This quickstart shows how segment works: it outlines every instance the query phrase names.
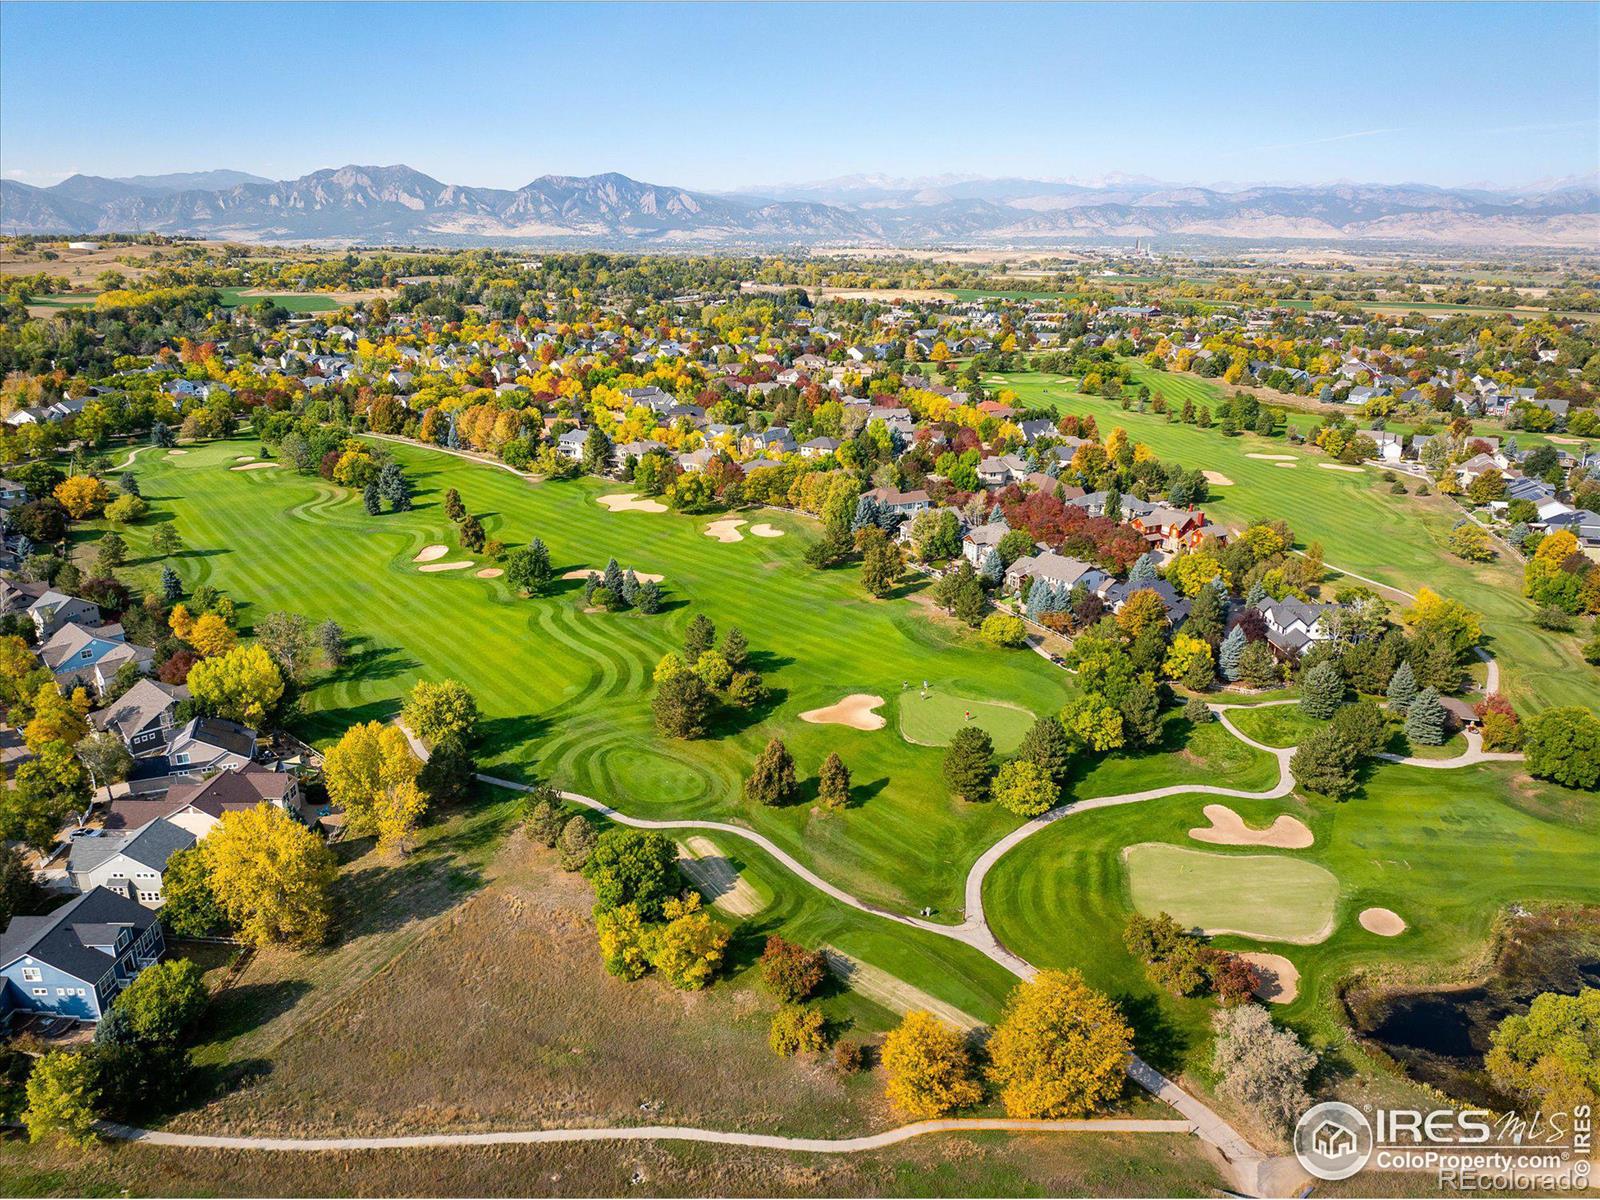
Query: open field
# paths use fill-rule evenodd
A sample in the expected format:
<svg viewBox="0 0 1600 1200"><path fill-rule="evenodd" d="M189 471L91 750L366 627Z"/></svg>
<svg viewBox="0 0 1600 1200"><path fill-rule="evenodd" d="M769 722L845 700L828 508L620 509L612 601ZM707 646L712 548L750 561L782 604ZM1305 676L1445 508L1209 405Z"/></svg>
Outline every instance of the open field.
<svg viewBox="0 0 1600 1200"><path fill-rule="evenodd" d="M1209 933L1234 933L1259 940L1310 944L1327 938L1339 883L1325 869L1287 854L1232 855L1206 852L1168 844L1147 842L1125 847L1123 855L1133 907L1148 917L1165 911L1186 927L1198 927Z"/></svg>
<svg viewBox="0 0 1600 1200"><path fill-rule="evenodd" d="M1282 856L1322 867L1338 881L1333 935L1317 945L1288 945L1238 937L1218 937L1218 944L1237 950L1269 950L1286 955L1302 975L1298 998L1280 1011L1319 1043L1343 1043L1343 1023L1333 988L1353 972L1375 971L1392 980L1455 979L1483 952L1494 919L1507 905L1596 900L1600 885L1591 863L1600 852L1600 812L1591 796L1531 781L1511 763L1456 769L1446 779L1425 768L1384 765L1372 769L1361 792L1346 803L1229 800L1228 805L1256 828L1287 812L1309 824L1315 844ZM985 902L992 928L1006 945L1040 967L1080 967L1092 984L1122 998L1138 1029L1141 1052L1167 1070L1199 1069L1207 1053L1209 1004L1171 997L1150 984L1122 946L1122 929L1133 908L1122 858L1123 847L1140 842L1184 846L1210 797L1181 796L1072 815L1027 840L999 862L985 884ZM1389 907L1412 928L1398 938L1381 938L1362 929L1355 916L1367 907ZM1206 848L1228 859L1261 855L1259 848Z"/></svg>
<svg viewBox="0 0 1600 1200"><path fill-rule="evenodd" d="M1445 497L1391 496L1377 470L1357 474L1313 469L1325 455L1247 433L1230 439L1214 429L1167 422L1163 416L1122 410L1118 403L1080 394L1037 372L1006 377L1023 401L1094 417L1104 434L1119 424L1162 456L1195 467L1220 471L1235 483L1215 492L1204 508L1220 522L1240 527L1252 519L1281 517L1293 528L1301 546L1320 541L1329 563L1411 592L1425 585L1482 613L1489 647L1501 662L1503 688L1521 710L1566 704L1600 706L1600 672L1582 662L1577 636L1540 630L1534 623L1535 608L1521 595L1521 568L1511 563L1469 564L1447 553L1446 541L1461 509ZM1186 399L1213 406L1222 396L1216 387L1193 377L1166 374L1134 363L1135 379L1180 405ZM1298 471L1280 470L1274 463L1249 454L1295 454Z"/></svg>
<svg viewBox="0 0 1600 1200"><path fill-rule="evenodd" d="M1035 1136L980 1134L935 1136L864 1154L827 1156L673 1143L594 1144L276 1155L115 1144L80 1150L33 1146L15 1137L0 1142L0 1193L21 1196L415 1196L424 1197L619 1196L632 1190L667 1196L1031 1196L1216 1196L1223 1182L1198 1139L1182 1135L1102 1134Z"/></svg>
<svg viewBox="0 0 1600 1200"><path fill-rule="evenodd" d="M390 444L418 489L416 509L369 518L353 494L290 471L235 472L225 468L257 444L239 440L194 447L184 456L140 456L133 464L155 516L124 534L138 557L158 521L173 520L190 549L173 560L187 587L210 581L239 601L243 626L276 607L339 621L357 640L351 662L336 675L313 683L303 698L303 733L323 743L357 720L388 718L415 679L457 677L474 690L486 716L485 766L506 777L548 777L640 816L715 817L749 824L854 894L907 911L929 906L951 921L959 918L961 876L978 853L1017 823L996 805L964 806L952 800L939 780L943 749L908 744L893 727L870 731L802 722L798 715L856 691L898 697L902 682L926 677L964 696L983 696L1031 711L1056 711L1070 695L1070 677L1034 653L991 647L965 629L901 598L875 602L861 589L855 571L815 572L799 561L812 534L810 522L784 513L768 515L792 536L719 545L701 536L701 521L671 513L610 513L593 501L608 485L589 481L544 485L437 452ZM540 535L550 547L556 573L609 558L648 564L667 578L667 610L656 617L583 613L579 581L559 581L547 597L518 600L503 581L478 579L471 570L422 575L411 560L422 547L454 539L438 501L454 485L490 533L513 546ZM723 718L705 742L671 742L656 735L648 704L649 673L699 612L744 630L774 697L762 711ZM1077 795L1099 795L1239 771L1271 780L1272 761L1221 733L1174 722L1166 754L1108 757L1075 781ZM771 736L783 737L800 767L801 801L778 809L743 804L738 789L756 754ZM854 773L853 807L837 817L812 812L816 769L835 749ZM129 574L152 585L160 565L146 557Z"/></svg>
<svg viewBox="0 0 1600 1200"><path fill-rule="evenodd" d="M969 725L979 727L989 733L997 752L1002 755L1013 753L1039 714L1008 704L977 699L944 691L940 682L934 680L932 689L924 697L914 682L911 688L901 691L898 698L900 732L907 741L928 746L947 746L959 730Z"/></svg>

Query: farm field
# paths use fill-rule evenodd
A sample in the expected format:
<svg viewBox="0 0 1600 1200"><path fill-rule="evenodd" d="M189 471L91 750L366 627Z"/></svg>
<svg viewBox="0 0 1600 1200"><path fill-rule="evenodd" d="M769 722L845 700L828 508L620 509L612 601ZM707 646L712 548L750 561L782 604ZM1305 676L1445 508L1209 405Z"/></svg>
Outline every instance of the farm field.
<svg viewBox="0 0 1600 1200"><path fill-rule="evenodd" d="M1265 828L1278 814L1291 814L1311 827L1315 840L1308 849L1274 851L1272 855L1323 868L1337 881L1333 932L1321 943L1300 946L1228 935L1215 940L1228 949L1269 951L1287 956L1301 974L1299 997L1278 1012L1320 1044L1342 1044L1345 1034L1334 986L1354 972L1381 971L1387 980L1442 980L1471 968L1504 906L1600 899L1600 879L1591 868L1600 847L1600 813L1585 795L1530 780L1513 765L1492 764L1441 772L1415 767L1380 765L1370 769L1361 792L1343 804L1299 799L1226 801L1253 828ZM1228 847L1195 842L1188 830L1207 825L1201 810L1215 798L1193 795L1083 812L1047 827L1002 858L985 882L985 909L1001 942L1041 967L1079 966L1092 984L1122 998L1135 1019L1143 1052L1165 1070L1203 1070L1210 1005L1169 996L1150 984L1122 947L1122 929L1134 906L1122 853L1128 845L1151 842L1228 857L1260 857L1260 847ZM1399 937L1383 938L1362 929L1356 916L1367 907L1391 908L1409 924Z"/></svg>
<svg viewBox="0 0 1600 1200"><path fill-rule="evenodd" d="M1078 393L1058 376L1029 372L1004 377L1023 402L1095 417L1103 433L1120 424L1163 457L1225 474L1234 485L1215 489L1204 508L1222 523L1241 525L1250 520L1280 517L1289 523L1302 547L1313 541L1322 543L1328 563L1409 592L1426 585L1482 614L1490 651L1501 660L1502 688L1520 709L1535 710L1554 705L1600 705L1600 673L1582 662L1578 637L1537 629L1532 605L1521 595L1521 567L1513 563L1469 564L1450 555L1444 546L1461 510L1445 497L1390 496L1376 466L1351 472L1326 469L1326 455L1247 432L1231 439L1212 429L1167 422L1163 416L1122 410L1118 403ZM1161 373L1133 363L1135 380L1179 403L1216 404L1221 392L1196 378ZM1293 468L1250 455L1292 455Z"/></svg>

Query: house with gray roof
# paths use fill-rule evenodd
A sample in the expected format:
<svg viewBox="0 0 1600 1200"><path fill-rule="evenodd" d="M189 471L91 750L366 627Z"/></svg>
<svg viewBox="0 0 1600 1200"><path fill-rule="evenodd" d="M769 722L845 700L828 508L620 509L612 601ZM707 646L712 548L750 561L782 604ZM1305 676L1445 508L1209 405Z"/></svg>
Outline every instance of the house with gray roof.
<svg viewBox="0 0 1600 1200"><path fill-rule="evenodd" d="M1092 591L1109 578L1105 573L1092 565L1072 557L1045 550L1016 560L1005 572L1004 589L1007 593L1019 590L1023 579L1043 580L1059 587L1070 589L1081 582Z"/></svg>
<svg viewBox="0 0 1600 1200"><path fill-rule="evenodd" d="M1331 639L1335 635L1330 617L1338 609L1338 605L1313 603L1291 596L1276 600L1268 596L1254 606L1264 619L1269 643L1283 655L1301 656L1313 642Z"/></svg>
<svg viewBox="0 0 1600 1200"><path fill-rule="evenodd" d="M89 720L97 730L113 732L120 736L134 757L160 753L166 748L174 729L176 707L190 696L184 685L171 685L147 677L141 679L118 699L105 707L90 713Z"/></svg>
<svg viewBox="0 0 1600 1200"><path fill-rule="evenodd" d="M128 897L147 907L156 908L163 902L162 879L169 859L177 852L192 847L198 839L195 833L166 818L157 818L133 831L92 836L94 830L72 839L67 866L68 877L81 892L103 887Z"/></svg>
<svg viewBox="0 0 1600 1200"><path fill-rule="evenodd" d="M13 918L0 938L0 1012L67 1017L86 1022L96 1022L123 989L144 969L160 960L165 948L160 924L151 910L107 888L96 888L70 900L46 916Z"/></svg>

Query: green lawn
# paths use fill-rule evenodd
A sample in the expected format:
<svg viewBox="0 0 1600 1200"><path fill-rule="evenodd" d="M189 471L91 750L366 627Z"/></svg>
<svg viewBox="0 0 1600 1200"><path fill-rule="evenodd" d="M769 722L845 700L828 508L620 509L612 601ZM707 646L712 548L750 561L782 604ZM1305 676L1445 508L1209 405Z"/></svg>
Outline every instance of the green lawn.
<svg viewBox="0 0 1600 1200"><path fill-rule="evenodd" d="M223 307L229 308L245 305L255 305L266 299L289 311L299 313L313 313L334 311L341 307L340 303L327 296L307 293L291 293L267 295L248 295L248 289L241 287L227 287L218 289L222 297ZM44 307L69 307L93 305L99 294L87 295L61 295L41 296L30 299L29 304Z"/></svg>
<svg viewBox="0 0 1600 1200"><path fill-rule="evenodd" d="M592 480L543 485L438 452L392 446L418 490L413 512L370 518L352 493L287 470L229 471L235 456L258 453L256 443L239 440L188 447L185 455L141 454L134 468L155 516L125 533L136 555L132 578L153 585L160 564L140 556L157 521L173 520L189 549L174 560L187 588L206 581L225 588L241 605L242 626L279 607L338 621L357 639L348 667L311 685L302 699L304 733L324 744L357 720L388 719L415 679L458 677L474 690L485 713L485 765L521 780L545 776L644 816L711 817L747 822L858 895L907 911L929 906L959 920L961 879L972 859L1017 822L996 805L964 806L951 799L939 778L943 749L908 744L893 723L873 733L799 721L798 714L858 691L898 697L903 681L927 678L964 695L989 697L1031 712L1056 712L1070 695L1071 677L1036 654L992 647L969 631L904 598L879 601L865 595L855 570L819 573L800 562L813 525L786 513L762 513L787 536L722 544L702 534L711 517L606 511L593 498L615 487ZM604 565L608 557L666 576L667 610L655 617L584 613L579 581L560 582L547 597L521 601L502 580L481 580L471 571L424 574L410 560L424 545L455 542L439 501L445 487L456 486L492 536L515 546L537 535L549 545L557 572ZM774 695L768 708L724 719L704 742L677 742L657 737L648 705L650 673L662 655L680 646L689 617L704 612L722 629L740 626ZM745 805L739 787L759 749L774 735L785 739L804 779L801 801L778 809ZM815 773L830 750L838 752L854 774L854 807L838 817L814 814ZM1172 783L1164 758L1132 759L1134 776Z"/></svg>
<svg viewBox="0 0 1600 1200"><path fill-rule="evenodd" d="M1283 518L1294 529L1301 546L1320 541L1330 564L1411 592L1425 585L1482 613L1490 651L1501 661L1502 688L1522 710L1567 704L1600 707L1600 672L1581 661L1578 636L1544 631L1533 624L1534 607L1522 597L1520 568L1511 563L1469 564L1449 554L1445 543L1462 510L1444 497L1391 496L1377 469L1354 473L1326 469L1326 456L1248 433L1228 439L1217 430L1169 422L1161 415L1122 410L1118 403L1078 393L1054 375L1029 372L1006 377L1024 402L1095 417L1103 435L1120 424L1164 458L1226 474L1234 486L1215 489L1205 511L1221 522L1240 526L1252 519ZM1205 380L1160 372L1134 362L1135 379L1180 406L1185 399L1215 405L1222 392ZM1295 455L1292 470L1249 454Z"/></svg>
<svg viewBox="0 0 1600 1200"><path fill-rule="evenodd" d="M1147 917L1167 912L1182 925L1213 933L1230 932L1268 942L1316 943L1327 938L1339 883L1326 869L1287 853L1242 855L1212 852L1148 841L1127 847L1123 853L1132 905Z"/></svg>
<svg viewBox="0 0 1600 1200"><path fill-rule="evenodd" d="M942 690L942 685L934 680L933 689L925 694L915 686L898 694L899 729L907 741L927 746L947 746L958 730L969 725L977 726L990 734L997 753L1006 755L1014 752L1039 714L1008 704L984 700Z"/></svg>
<svg viewBox="0 0 1600 1200"><path fill-rule="evenodd" d="M1288 945L1229 936L1216 939L1222 947L1282 952L1302 973L1299 999L1279 1011L1322 1043L1342 1043L1344 1026L1334 989L1343 977L1366 968L1413 980L1448 978L1471 967L1504 905L1600 901L1600 876L1592 868L1600 849L1600 802L1593 796L1532 782L1511 765L1496 764L1446 771L1389 765L1375 766L1359 795L1344 803L1229 799L1226 803L1257 829L1284 812L1304 820L1314 831L1314 846L1280 856L1326 869L1338 882L1333 935L1317 945ZM1040 967L1079 967L1091 983L1121 998L1139 1028L1141 1052L1176 1070L1204 1060L1210 1004L1173 998L1150 984L1122 947L1122 928L1134 908L1122 859L1123 847L1148 841L1193 848L1187 830L1206 823L1201 810L1216 797L1193 795L1083 812L1044 828L1001 860L985 882L985 906L992 928L1004 944ZM1394 909L1411 927L1399 938L1384 939L1360 929L1355 915L1370 905ZM1262 855L1260 848L1205 849L1232 860ZM1224 894L1235 885L1224 873L1217 890Z"/></svg>

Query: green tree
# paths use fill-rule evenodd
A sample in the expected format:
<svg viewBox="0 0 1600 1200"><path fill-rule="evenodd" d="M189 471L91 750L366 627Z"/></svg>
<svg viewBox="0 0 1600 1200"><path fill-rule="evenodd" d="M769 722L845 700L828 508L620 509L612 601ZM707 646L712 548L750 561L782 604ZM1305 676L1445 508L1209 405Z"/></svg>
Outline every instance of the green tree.
<svg viewBox="0 0 1600 1200"><path fill-rule="evenodd" d="M697 662L702 654L714 648L716 637L714 625L709 618L698 613L689 623L685 633L684 648L684 661L688 663Z"/></svg>
<svg viewBox="0 0 1600 1200"><path fill-rule="evenodd" d="M1332 718L1342 703L1345 690L1345 681L1338 665L1332 659L1316 665L1307 672L1302 682L1302 691L1299 707L1306 716L1318 721L1324 721Z"/></svg>
<svg viewBox="0 0 1600 1200"><path fill-rule="evenodd" d="M115 1000L115 1007L122 1011L133 1033L141 1039L177 1044L193 1028L206 1008L209 997L203 981L203 969L190 959L172 958L146 967Z"/></svg>
<svg viewBox="0 0 1600 1200"><path fill-rule="evenodd" d="M955 797L971 804L988 800L991 781L994 775L993 744L989 734L979 727L968 725L958 730L951 741L943 763L943 778Z"/></svg>
<svg viewBox="0 0 1600 1200"><path fill-rule="evenodd" d="M169 859L162 876L162 892L164 899L161 911L162 924L175 936L181 938L202 938L222 935L228 928L228 919L211 887L205 851L198 845L176 852Z"/></svg>
<svg viewBox="0 0 1600 1200"><path fill-rule="evenodd" d="M836 752L831 752L824 761L819 772L819 802L824 809L834 812L841 812L850 805L851 773Z"/></svg>
<svg viewBox="0 0 1600 1200"><path fill-rule="evenodd" d="M1248 643L1240 658L1240 674L1245 683L1255 689L1268 689L1278 686L1282 681L1281 670L1266 641L1262 640Z"/></svg>
<svg viewBox="0 0 1600 1200"><path fill-rule="evenodd" d="M1055 806L1059 799L1059 789L1045 768L1027 759L1018 758L1001 766L994 780L993 793L995 799L1000 805L1016 815L1028 818L1039 816Z"/></svg>
<svg viewBox="0 0 1600 1200"><path fill-rule="evenodd" d="M703 680L692 671L678 671L658 681L652 701L652 708L657 728L663 735L688 740L704 737L714 698Z"/></svg>
<svg viewBox="0 0 1600 1200"><path fill-rule="evenodd" d="M449 742L465 747L473 745L477 738L480 713L474 697L468 688L457 680L447 679L436 684L420 679L408 694L401 711L401 718L415 735L431 745Z"/></svg>
<svg viewBox="0 0 1600 1200"><path fill-rule="evenodd" d="M1409 661L1402 661L1391 677L1388 685L1387 694L1388 707L1391 712L1405 714L1409 709L1418 692L1418 685L1415 673Z"/></svg>
<svg viewBox="0 0 1600 1200"><path fill-rule="evenodd" d="M1430 686L1419 692L1409 708L1405 725L1406 739L1417 745L1438 746L1446 740L1447 715L1437 691Z"/></svg>
<svg viewBox="0 0 1600 1200"><path fill-rule="evenodd" d="M1528 721L1524 744L1527 768L1534 775L1569 787L1593 790L1600 786L1600 717L1586 708L1574 706L1549 709Z"/></svg>
<svg viewBox="0 0 1600 1200"><path fill-rule="evenodd" d="M53 1049L36 1060L26 1086L26 1107L21 1117L32 1142L58 1140L85 1147L93 1142L99 1088L95 1063L88 1053Z"/></svg>
<svg viewBox="0 0 1600 1200"><path fill-rule="evenodd" d="M1364 699L1341 707L1333 719L1333 726L1346 741L1362 756L1370 756L1382 751L1389 737L1388 725L1381 709L1372 701Z"/></svg>
<svg viewBox="0 0 1600 1200"><path fill-rule="evenodd" d="M683 883L677 864L677 847L666 834L613 827L600 834L581 871L596 892L596 910L603 911L629 905L635 906L642 920L654 922L662 919L664 902L682 891Z"/></svg>
<svg viewBox="0 0 1600 1200"><path fill-rule="evenodd" d="M1305 789L1336 799L1343 799L1356 789L1357 750L1330 724L1318 727L1301 742L1291 760L1291 771L1297 783Z"/></svg>
<svg viewBox="0 0 1600 1200"><path fill-rule="evenodd" d="M1491 1048L1484 1061L1492 1080L1506 1091L1523 1098L1530 1107L1550 1112L1572 1112L1581 1105L1600 1106L1600 989L1585 987L1576 995L1545 993L1535 997L1527 1013L1505 1017L1491 1036Z"/></svg>
<svg viewBox="0 0 1600 1200"><path fill-rule="evenodd" d="M1039 717L1032 725L1018 749L1017 758L1037 764L1058 787L1065 783L1070 770L1073 751L1072 743L1060 721L1052 717Z"/></svg>
<svg viewBox="0 0 1600 1200"><path fill-rule="evenodd" d="M745 799L770 806L782 804L794 795L796 788L795 764L784 743L774 737L767 744L755 761L750 777L746 779L743 789Z"/></svg>
<svg viewBox="0 0 1600 1200"><path fill-rule="evenodd" d="M542 593L549 584L552 576L552 570L548 550L542 540L535 538L529 544L514 551L509 555L506 569L508 583L519 592L535 595Z"/></svg>
<svg viewBox="0 0 1600 1200"><path fill-rule="evenodd" d="M582 816L572 816L562 828L557 845L559 863L564 871L581 871L588 861L598 837L591 823Z"/></svg>

